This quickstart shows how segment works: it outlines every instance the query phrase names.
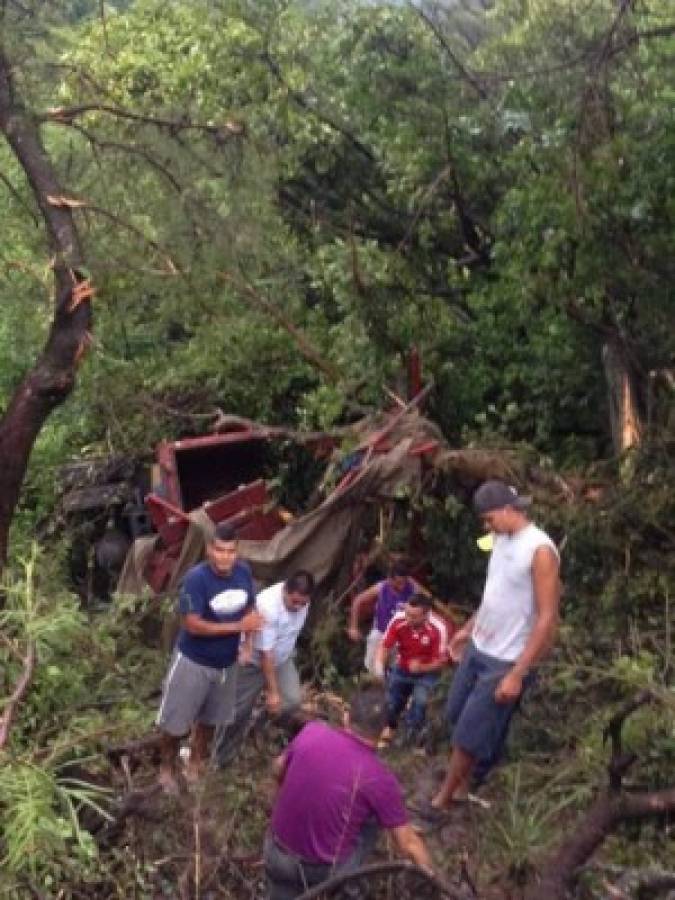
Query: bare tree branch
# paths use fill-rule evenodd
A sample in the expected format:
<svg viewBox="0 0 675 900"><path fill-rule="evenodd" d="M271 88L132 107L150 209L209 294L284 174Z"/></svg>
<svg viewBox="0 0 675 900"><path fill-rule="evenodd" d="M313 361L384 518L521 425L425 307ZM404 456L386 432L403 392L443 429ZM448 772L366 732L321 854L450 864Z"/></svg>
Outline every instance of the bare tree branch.
<svg viewBox="0 0 675 900"><path fill-rule="evenodd" d="M0 180L7 188L10 194L21 208L29 215L36 226L39 224L39 219L35 213L25 201L19 192L7 177L0 171Z"/></svg>
<svg viewBox="0 0 675 900"><path fill-rule="evenodd" d="M334 118L319 108L304 94L291 88L286 81L277 62L267 52L262 55L262 59L279 82L286 90L291 98L300 106L309 112L319 120L341 135L364 157L371 163L375 161L374 153L343 125Z"/></svg>
<svg viewBox="0 0 675 900"><path fill-rule="evenodd" d="M432 32L443 50L459 73L462 78L479 96L482 100L487 100L489 96L486 90L475 75L464 65L449 44L437 23L421 8L411 1L408 5L413 9Z"/></svg>
<svg viewBox="0 0 675 900"><path fill-rule="evenodd" d="M446 884L430 873L410 862L401 860L392 862L378 863L363 866L349 873L335 876L321 883L299 895L297 900L315 900L350 883L367 882L376 876L387 874L402 874L423 882L436 890L437 896L451 900L459 900L460 896Z"/></svg>
<svg viewBox="0 0 675 900"><path fill-rule="evenodd" d="M518 79L535 78L551 74L559 74L588 64L589 60L595 53L595 49L590 49L571 59L557 64L533 68L519 69L503 72L481 70L480 77L483 81L494 82L513 81ZM675 33L675 23L640 31L636 30L614 45L606 54L607 58L613 57L632 47L638 42L671 36Z"/></svg>
<svg viewBox="0 0 675 900"><path fill-rule="evenodd" d="M648 689L640 692L636 697L618 710L611 718L603 733L603 744L611 739L612 753L609 765L610 786L612 790L616 791L620 789L623 775L638 757L632 753L627 754L623 752L622 738L623 724L628 717L639 708L654 701L654 695Z"/></svg>
<svg viewBox="0 0 675 900"><path fill-rule="evenodd" d="M604 795L598 798L584 817L570 832L571 837L566 838L544 867L539 880L526 892L526 900L540 900L545 897L549 900L565 900L578 870L604 841L607 836L619 823L627 820L653 817L675 812L675 787L661 791L645 792L632 794Z"/></svg>
<svg viewBox="0 0 675 900"><path fill-rule="evenodd" d="M151 167L164 177L178 193L182 193L182 187L170 170L165 166L146 148L141 145L133 145L115 141L101 139L89 130L77 124L73 124L73 128L83 135L92 147L105 151L118 151L125 154L142 158Z"/></svg>
<svg viewBox="0 0 675 900"><path fill-rule="evenodd" d="M228 136L241 136L246 132L244 123L233 120L227 120L218 124L197 123L190 120L187 116L177 119L172 119L133 112L110 104L90 103L72 107L60 107L50 108L37 117L39 121L54 124L69 126L77 119L92 113L104 113L119 118L150 125L176 133L188 130L192 130L208 134L222 139Z"/></svg>
<svg viewBox="0 0 675 900"><path fill-rule="evenodd" d="M63 196L59 196L51 199L56 204L70 205L75 210L94 213L108 219L120 227L139 238L145 244L163 257L168 274L175 275L180 274L180 268L173 260L166 248L147 236L138 228L105 208L83 201Z"/></svg>
<svg viewBox="0 0 675 900"><path fill-rule="evenodd" d="M221 272L220 277L226 282L234 286L237 291L250 300L278 323L293 339L305 360L324 374L333 385L340 381L340 373L309 342L300 329L285 316L279 308L266 298L261 295L253 286L245 282L228 272Z"/></svg>
<svg viewBox="0 0 675 900"><path fill-rule="evenodd" d="M621 728L630 714L656 698L650 691L642 691L631 701L619 709L611 719L604 733L605 740L611 736L613 753L608 766L610 774L610 788L597 797L591 807L543 865L539 879L527 889L525 900L539 900L542 896L550 900L563 900L567 897L579 870L616 826L623 821L653 817L675 812L675 786L661 790L627 793L620 792L621 777L635 758L632 754L625 754L622 747Z"/></svg>
<svg viewBox="0 0 675 900"><path fill-rule="evenodd" d="M35 645L34 641L29 641L23 661L23 669L21 674L0 718L0 751L7 745L12 724L17 708L27 691L32 678L35 666Z"/></svg>
<svg viewBox="0 0 675 900"><path fill-rule="evenodd" d="M107 27L107 20L105 6L105 0L99 0L99 13L101 21L102 30L106 52L110 53L109 47L109 43Z"/></svg>
<svg viewBox="0 0 675 900"><path fill-rule="evenodd" d="M424 193L417 209L414 214L411 222L404 235L396 248L396 252L400 252L404 249L410 238L419 220L439 187L448 177L451 173L452 169L452 165L445 165L434 179Z"/></svg>

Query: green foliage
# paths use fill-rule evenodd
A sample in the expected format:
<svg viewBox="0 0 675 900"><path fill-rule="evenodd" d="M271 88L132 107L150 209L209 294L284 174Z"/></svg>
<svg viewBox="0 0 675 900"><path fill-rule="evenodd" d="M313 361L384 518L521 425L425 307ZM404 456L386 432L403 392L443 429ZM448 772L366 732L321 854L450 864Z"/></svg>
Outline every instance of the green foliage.
<svg viewBox="0 0 675 900"><path fill-rule="evenodd" d="M541 515L559 538L565 538L563 575L566 585L563 603L568 620L581 627L599 652L613 654L627 648L631 653L654 652L662 659L672 658L672 598L675 587L675 571L671 554L672 540L673 496L669 486L672 480L672 458L665 447L653 446L635 455L634 479L629 486L611 484L611 469L599 467L588 475L588 489L596 498L587 504L561 505L543 511Z"/></svg>
<svg viewBox="0 0 675 900"><path fill-rule="evenodd" d="M22 670L22 658L29 643L35 644L36 666L26 694L16 712L7 747L0 754L0 856L7 881L0 880L0 891L9 890L14 879L28 878L50 888L94 870L98 864L98 848L92 835L82 823L83 813L101 820L110 819L110 789L100 782L101 758L90 752L102 735L120 734L147 726L148 712L137 693L158 682L160 662L141 645L136 624L145 611L122 605L93 623L82 611L75 599L64 594L46 559L33 548L18 570L5 572L3 591L5 603L0 615L3 640L0 650L3 693L10 694ZM116 663L117 654L127 653L123 670Z"/></svg>
<svg viewBox="0 0 675 900"><path fill-rule="evenodd" d="M57 885L63 873L61 868L65 862L67 867L76 870L78 863L86 867L95 863L99 853L92 835L81 826L78 816L83 807L89 808L105 819L112 819L106 808L109 802L109 790L82 780L65 776L44 766L11 763L0 770L0 807L3 811L2 842L6 852L2 862L8 874L27 873L32 879L40 878L45 887Z"/></svg>
<svg viewBox="0 0 675 900"><path fill-rule="evenodd" d="M658 653L625 654L606 661L586 640L583 631L566 626L553 659L542 668L539 681L525 701L523 713L513 723L508 756L515 761L502 767L499 781L505 796L498 815L491 819L485 848L501 871L507 866L514 880L521 882L578 824L583 823L592 801L607 788L609 762L614 749L607 732L612 717L642 691L649 691L654 700L630 713L621 726L621 753L635 754L635 763L624 780L625 790L659 790L671 786L674 755L675 699L663 659ZM620 864L644 865L647 858L667 857L672 851L672 835L657 824L627 823L607 845L608 858Z"/></svg>
<svg viewBox="0 0 675 900"><path fill-rule="evenodd" d="M46 143L72 188L97 209L81 220L94 277L99 286L96 350L83 370L79 392L46 442L63 457L79 446L119 450L145 449L164 434L195 433L215 406L243 415L324 426L340 421L354 383L362 385L358 401L381 404L380 384L400 382L403 355L414 342L437 385L431 412L452 439L493 435L533 444L558 464L580 466L609 448L609 413L601 354L605 330L619 328L639 373L668 364L673 326L668 298L673 227L671 178L673 151L668 68L661 64L670 39L628 45L604 63L605 94L586 96L589 70L612 22L613 4L597 3L591 15L569 17L567 3L497 3L487 16L465 3L437 19L442 41L411 7L340 0L338 4L163 3L144 0L103 18L92 14L77 34L51 29L46 46L58 47L65 61L62 80L51 83L51 96L38 67L26 85L36 106L101 104L132 110L138 121L93 109L72 127L47 128ZM36 284L15 268L0 289L8 299L4 344L10 349L0 373L7 395L39 345L45 326L24 329L28 344L13 338ZM330 385L300 357L294 341L236 286L238 279L251 284L296 325L342 376ZM39 252L34 228L15 197L7 196L14 235L2 252L8 261L28 266ZM489 95L485 101L453 63L446 46L465 62ZM209 130L171 130L156 121L203 124ZM29 195L11 166L8 174L25 200ZM631 12L631 25L643 27L640 10ZM34 493L46 491L36 471Z"/></svg>
<svg viewBox="0 0 675 900"><path fill-rule="evenodd" d="M506 797L502 815L492 819L490 825L495 834L495 849L500 852L508 868L509 873L515 880L523 882L531 872L537 857L553 840L562 814L586 792L582 789L575 792L566 787L561 792L561 785L567 772L553 777L544 786L536 788L524 783L521 765L517 764L507 770L504 776Z"/></svg>
<svg viewBox="0 0 675 900"><path fill-rule="evenodd" d="M98 808L105 791L77 779L61 776L52 765L39 765L22 752L22 745L32 730L36 731L48 724L52 716L62 717L64 710L83 695L89 670L86 665L63 665L63 659L87 639L84 618L73 601L54 604L54 598L44 596L36 587L35 573L37 558L34 548L32 555L24 561L22 579L7 581L5 586L6 606L0 613L0 625L7 641L2 650L8 687L22 670L14 657L20 642L35 645L37 673L10 735L12 753L0 770L0 808L2 812L2 833L3 863L8 873L28 872L34 879L39 873L50 881L49 873L71 846L85 859L96 855L92 837L80 827L75 807L84 804Z"/></svg>
<svg viewBox="0 0 675 900"><path fill-rule="evenodd" d="M75 118L43 125L44 146L58 167L64 192L89 204L76 213L97 289L95 345L81 368L75 395L49 422L36 445L13 535L13 570L0 623L10 643L0 646L4 693L12 691L26 640L36 641L39 665L12 732L1 784L2 854L16 877L57 878L69 853L80 875L92 875L93 844L70 812L102 798L58 767L87 753L111 720L127 731L146 727L148 706L137 695L159 683L161 664L139 640L147 604L121 606L93 620L63 588L63 549L31 557L35 531L53 509L59 465L70 456L118 452L146 454L156 440L204 431L215 408L286 425L325 427L343 422L355 405L381 406L383 383L403 394L405 353L415 344L435 387L426 410L453 443L520 448L525 462L579 473L588 502L539 506L536 517L564 544L564 659L546 674L550 695L570 713L571 731L534 729L522 746L575 754L575 770L549 788L510 773L508 815L496 840L517 874L527 869L575 790L600 779L606 755L596 710L645 686L667 699L673 657L672 396L675 155L673 49L665 5L618 5L610 0L499 0L492 4L439 4L431 26L411 4L142 0L112 3L26 4L3 9L3 37L27 105L39 114L56 107L92 107ZM5 407L45 340L52 314L50 256L30 190L9 150L0 147L0 210L4 225L0 262L0 403ZM475 547L476 525L463 504L471 485L441 479L425 498L406 498L421 517L439 592L464 603L478 598L486 559ZM611 459L610 400L602 352L611 337L624 350L646 428L644 447L627 461L630 478L616 485L622 460ZM673 752L667 717L649 708L633 718L626 735L642 754L651 783L662 784ZM342 626L328 618L320 623L316 675L327 684L338 675L332 650ZM290 506L298 506L309 472L281 458ZM330 380L304 355L293 328L339 376ZM153 876L139 861L138 884Z"/></svg>

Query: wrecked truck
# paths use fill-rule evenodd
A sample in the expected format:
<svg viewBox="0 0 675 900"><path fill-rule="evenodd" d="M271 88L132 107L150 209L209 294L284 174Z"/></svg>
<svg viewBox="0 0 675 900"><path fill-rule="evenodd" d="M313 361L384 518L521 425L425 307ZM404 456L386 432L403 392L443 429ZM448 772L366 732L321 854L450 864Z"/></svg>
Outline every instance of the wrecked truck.
<svg viewBox="0 0 675 900"><path fill-rule="evenodd" d="M418 412L413 401L368 417L333 434L296 432L244 422L224 432L163 442L157 447L141 512L136 504L119 506L114 531L120 531L125 514L136 530L126 527L127 543L114 546L119 575L116 585L118 594L175 594L185 571L203 557L205 540L218 522L229 522L237 528L242 556L248 560L259 585L283 579L293 569L304 568L314 572L322 602L337 607L382 573L391 547L410 561L417 578L427 582L429 575L420 521L410 500L427 490L436 470L458 465L458 452L449 450L437 427ZM282 487L274 466L280 445L290 450L289 457L301 455L301 462ZM97 561L104 562L113 536L109 529L96 544ZM283 503L284 489L305 479L295 504ZM476 482L469 476L467 490ZM466 454L459 453L462 468Z"/></svg>
<svg viewBox="0 0 675 900"><path fill-rule="evenodd" d="M227 521L234 525L243 539L267 540L286 524L293 514L276 499L279 467L288 468L288 431L263 427L230 417L237 422L227 432L162 441L151 459L135 459L119 456L78 460L64 466L61 472L61 496L51 529L54 533L64 527L70 538L70 565L72 582L84 600L108 597L114 590L128 554L137 541L153 544L144 561L143 577L153 594L164 593L173 572L194 510L204 510L214 524ZM302 477L292 477L296 484L322 471L324 457L331 454L335 441L322 433L302 436L301 446L293 447L294 465L302 470ZM302 486L291 504L295 507L305 499Z"/></svg>
<svg viewBox="0 0 675 900"><path fill-rule="evenodd" d="M280 505L268 480L260 476L260 454L268 444L290 433L263 427L163 444L158 449L156 488L146 497L146 508L154 529L152 534L138 538L129 552L118 585L118 592L136 594L149 587L155 593L174 593L186 570L202 557L206 539L217 523L229 522L237 528L242 556L248 560L259 583L267 584L285 577L291 569L305 568L313 572L324 597L345 598L356 580L355 565L369 547L385 557L398 510L407 535L405 551L412 548L418 574L422 574L423 558L419 529L409 515L409 495L422 487L424 476L443 443L437 428L407 403L398 408L366 419L336 435L292 433L323 464L323 476L303 510L294 516Z"/></svg>

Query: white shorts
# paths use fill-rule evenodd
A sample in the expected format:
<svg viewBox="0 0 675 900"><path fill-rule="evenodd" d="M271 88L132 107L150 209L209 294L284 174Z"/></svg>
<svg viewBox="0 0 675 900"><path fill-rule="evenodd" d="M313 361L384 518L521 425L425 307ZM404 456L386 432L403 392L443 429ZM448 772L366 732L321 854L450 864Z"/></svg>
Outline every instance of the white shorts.
<svg viewBox="0 0 675 900"><path fill-rule="evenodd" d="M364 664L367 671L371 674L375 674L375 663L376 653L384 634L376 628L372 628L366 639L366 650Z"/></svg>

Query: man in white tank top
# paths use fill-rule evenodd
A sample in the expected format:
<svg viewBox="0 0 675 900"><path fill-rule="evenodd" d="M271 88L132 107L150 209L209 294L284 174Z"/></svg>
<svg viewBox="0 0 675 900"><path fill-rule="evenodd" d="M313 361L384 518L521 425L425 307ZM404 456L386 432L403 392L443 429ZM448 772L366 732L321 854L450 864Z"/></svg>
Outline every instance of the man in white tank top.
<svg viewBox="0 0 675 900"><path fill-rule="evenodd" d="M449 656L460 664L454 676L448 700L448 718L453 726L452 747L448 771L440 789L432 801L432 807L441 810L466 794L471 776L477 764L488 765L498 756L505 739L511 716L527 682L530 671L549 651L555 638L558 624L560 588L558 551L548 535L529 521L525 511L530 499L519 496L516 490L500 481L486 481L476 492L473 501L475 511L495 536L480 608L452 638L449 645Z"/></svg>

